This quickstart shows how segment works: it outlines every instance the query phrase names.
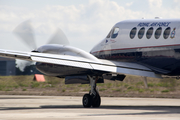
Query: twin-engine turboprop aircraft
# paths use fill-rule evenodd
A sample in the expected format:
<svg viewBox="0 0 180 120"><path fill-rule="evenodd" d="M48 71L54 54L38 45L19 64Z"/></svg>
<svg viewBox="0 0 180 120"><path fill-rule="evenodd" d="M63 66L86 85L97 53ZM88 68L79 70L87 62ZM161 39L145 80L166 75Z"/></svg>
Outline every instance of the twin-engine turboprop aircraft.
<svg viewBox="0 0 180 120"><path fill-rule="evenodd" d="M74 47L67 45L61 45L65 43L53 44L51 43L58 43L57 40L62 41L66 41L66 38L62 31L58 32L54 37L56 42L50 42L50 44L44 45L36 49L31 52L22 52L11 50L0 50L0 56L10 58L27 60L36 62L36 66L39 71L47 75L61 77L65 77L65 84L76 84L74 83L91 84L91 89L89 94L85 94L82 101L84 107L99 107L101 102L100 96L96 88L96 83L103 83L104 79L113 80L118 80L122 81L126 75L135 75L147 77L151 77L160 78L161 75L178 76L180 75L180 19L154 19L150 19L128 20L122 21L114 25L114 26L107 36L101 41L88 53L84 51ZM16 31L16 33L27 42L28 40L28 44L33 43L30 39L20 34L24 34L22 29ZM57 37L59 34L61 37Z"/></svg>

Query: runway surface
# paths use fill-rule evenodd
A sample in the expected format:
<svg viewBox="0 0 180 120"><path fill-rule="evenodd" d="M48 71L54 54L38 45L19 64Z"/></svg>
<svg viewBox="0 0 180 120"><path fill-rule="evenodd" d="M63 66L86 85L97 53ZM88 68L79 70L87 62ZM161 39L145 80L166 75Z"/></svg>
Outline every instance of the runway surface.
<svg viewBox="0 0 180 120"><path fill-rule="evenodd" d="M57 120L85 120L83 119L92 120L115 120L119 119L124 120L174 120L180 120L180 99L176 99L154 98L132 98L110 97L111 98L106 97L102 97L102 103L100 108L83 108L82 103L82 97L60 96L26 96L0 95L0 120Z"/></svg>

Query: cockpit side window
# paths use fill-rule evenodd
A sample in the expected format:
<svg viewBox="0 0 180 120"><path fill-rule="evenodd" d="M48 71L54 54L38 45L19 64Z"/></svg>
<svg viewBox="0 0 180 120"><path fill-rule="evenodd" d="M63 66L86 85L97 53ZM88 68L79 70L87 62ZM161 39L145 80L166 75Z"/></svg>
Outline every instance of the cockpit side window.
<svg viewBox="0 0 180 120"><path fill-rule="evenodd" d="M115 27L112 31L111 39L112 38L116 38L117 37L119 32L119 28L117 27Z"/></svg>

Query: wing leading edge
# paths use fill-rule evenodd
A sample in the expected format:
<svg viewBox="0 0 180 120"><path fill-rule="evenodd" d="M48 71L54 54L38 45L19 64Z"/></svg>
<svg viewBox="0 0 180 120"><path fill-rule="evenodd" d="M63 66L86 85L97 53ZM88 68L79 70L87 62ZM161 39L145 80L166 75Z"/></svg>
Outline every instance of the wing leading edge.
<svg viewBox="0 0 180 120"><path fill-rule="evenodd" d="M3 57L10 58L19 59L37 62L47 63L60 65L69 66L75 67L88 69L95 70L103 72L116 73L120 74L133 75L141 76L150 77L160 78L161 76L156 74L150 69L142 65L140 65L136 63L123 62L119 62L107 60L99 59L100 60L99 62L90 60L85 58L73 56L63 55L49 54L45 53L27 52L23 52L8 50L0 50L0 56Z"/></svg>

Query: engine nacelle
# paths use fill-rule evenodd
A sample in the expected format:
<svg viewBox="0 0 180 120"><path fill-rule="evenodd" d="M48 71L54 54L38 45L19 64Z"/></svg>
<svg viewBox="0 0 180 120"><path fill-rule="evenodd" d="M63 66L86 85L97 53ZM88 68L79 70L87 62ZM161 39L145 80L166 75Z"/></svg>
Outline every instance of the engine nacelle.
<svg viewBox="0 0 180 120"><path fill-rule="evenodd" d="M64 76L83 75L89 73L87 74L92 74L92 71L91 71L87 69L75 67L59 65L46 63L36 63L36 68L43 73L48 75L55 76L63 77ZM61 45L54 44L50 44L48 45L44 45L38 48L37 50L31 52L33 52L46 53L59 55L63 55L76 56L88 59L94 61L99 62L99 60L95 57L89 53L77 48L71 46ZM82 80L82 77L81 79L79 81L83 81ZM71 81L72 79L68 80ZM77 82L78 80L76 78ZM69 83L71 83L70 81Z"/></svg>

